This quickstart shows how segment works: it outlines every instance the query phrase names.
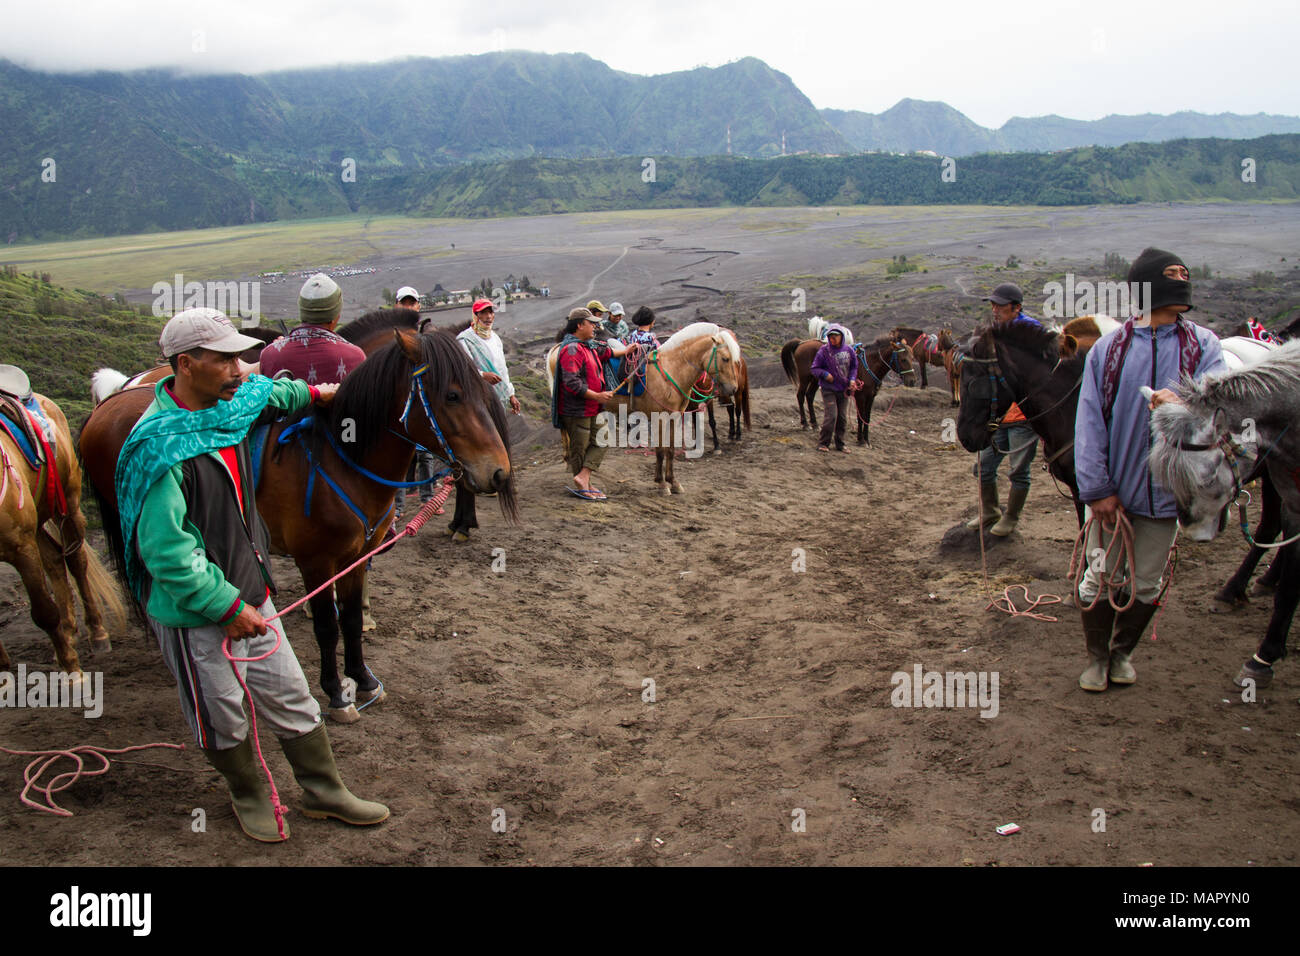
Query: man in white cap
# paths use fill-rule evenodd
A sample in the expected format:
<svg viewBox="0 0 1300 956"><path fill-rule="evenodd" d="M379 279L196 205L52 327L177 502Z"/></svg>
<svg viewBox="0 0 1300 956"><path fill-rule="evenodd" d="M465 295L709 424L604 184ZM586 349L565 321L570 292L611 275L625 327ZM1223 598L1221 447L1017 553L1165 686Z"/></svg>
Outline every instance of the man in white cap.
<svg viewBox="0 0 1300 956"><path fill-rule="evenodd" d="M240 666L261 722L275 733L304 792L303 811L312 818L334 817L354 825L378 824L389 816L385 806L355 798L342 783L319 710L279 621L267 622L275 613L267 531L257 512L247 433L260 418L298 412L313 403L330 403L338 387L254 376L242 382L238 354L258 341L240 334L219 310L200 308L177 313L165 326L159 343L175 374L155 386L155 398L127 438L119 458L116 477L128 583L144 610L170 671L177 680L182 709L205 756L227 781L237 821L248 836L267 843L287 839L287 827L280 833L264 775L255 759L244 711L244 693L222 648L228 638L232 657L255 659Z"/></svg>
<svg viewBox="0 0 1300 956"><path fill-rule="evenodd" d="M414 287L406 286L399 289L395 296L396 307L403 308L418 313L419 311L419 293Z"/></svg>
<svg viewBox="0 0 1300 956"><path fill-rule="evenodd" d="M342 291L328 275L316 273L303 285L299 297L300 324L287 335L267 345L260 355L260 372L269 377L286 370L295 378L311 384L339 383L366 358L363 350L334 333L342 311Z"/></svg>

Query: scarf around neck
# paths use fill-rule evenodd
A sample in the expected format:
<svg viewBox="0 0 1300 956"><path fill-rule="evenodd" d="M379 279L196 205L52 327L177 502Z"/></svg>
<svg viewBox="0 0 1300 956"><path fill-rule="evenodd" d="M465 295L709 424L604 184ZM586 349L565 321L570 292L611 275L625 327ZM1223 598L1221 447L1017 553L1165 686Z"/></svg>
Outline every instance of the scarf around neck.
<svg viewBox="0 0 1300 956"><path fill-rule="evenodd" d="M1123 364L1134 334L1135 323L1133 318L1128 318L1108 348L1103 362L1101 390L1102 405L1105 421L1110 422ZM1190 324L1180 315L1175 323L1179 346L1179 369L1182 376L1191 377L1200 363L1202 351L1199 340ZM1153 340L1158 329L1152 328Z"/></svg>
<svg viewBox="0 0 1300 956"><path fill-rule="evenodd" d="M199 411L172 408L164 409L138 422L129 435L119 455L115 478L125 555L125 570L128 583L137 598L141 598L141 565L132 542L147 493L164 474L179 462L240 443L269 401L274 383L264 376L254 375L247 380L229 401L220 401L210 408ZM164 389L170 378L157 386Z"/></svg>

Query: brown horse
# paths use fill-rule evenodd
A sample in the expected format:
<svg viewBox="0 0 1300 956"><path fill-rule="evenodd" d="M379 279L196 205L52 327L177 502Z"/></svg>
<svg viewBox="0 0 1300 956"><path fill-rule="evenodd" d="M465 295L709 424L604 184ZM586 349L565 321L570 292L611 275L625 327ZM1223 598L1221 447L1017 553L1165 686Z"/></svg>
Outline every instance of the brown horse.
<svg viewBox="0 0 1300 956"><path fill-rule="evenodd" d="M869 345L858 344L854 346L859 358L858 381L871 385L869 396L860 394L864 389L854 392L859 411L858 443L867 443L867 426L869 422L870 406L881 383L872 379L873 375L881 381L891 371L897 373L907 386L915 383L915 373L906 344L892 333L885 333ZM815 401L818 385L811 375L811 364L817 352L824 343L817 339L800 340L792 339L783 346L781 354L782 365L790 382L795 385L802 428L817 427ZM876 371L867 371L867 359L879 360ZM804 409L805 402L808 413L805 418Z"/></svg>
<svg viewBox="0 0 1300 956"><path fill-rule="evenodd" d="M309 410L294 420L272 423L258 481L257 502L275 550L292 555L310 592L375 547L391 521L395 485L404 479L418 442L448 460L474 491L497 492L508 521L518 521L510 462L500 435L504 416L461 347L448 335L389 331L390 343L372 354L346 378L328 409ZM313 625L321 653L321 685L330 698L330 716L348 722L358 719L356 707L338 676L336 650L340 626L343 634L346 676L356 683L356 701L382 700L382 687L366 667L362 651L361 594L367 567L362 565L336 581L338 615L328 589L312 599ZM98 405L81 432L81 449L91 481L101 500L118 555L121 548L113 475L122 443L152 398L152 389L129 389Z"/></svg>
<svg viewBox="0 0 1300 956"><path fill-rule="evenodd" d="M913 365L920 370L921 385L923 389L928 387L927 365L946 368L944 357L955 345L950 329L946 327L938 333L925 333L918 329L898 327L890 332L894 338L902 340L910 349Z"/></svg>
<svg viewBox="0 0 1300 956"><path fill-rule="evenodd" d="M71 573L81 597L86 626L94 653L111 651L110 635L104 625L105 611L124 627L124 608L117 585L93 550L85 546L85 520L81 510L82 476L65 416L55 403L42 395L32 394L56 434L50 444L53 461L45 460L38 469L31 468L7 431L0 428L0 559L17 568L30 600L32 620L51 639L59 668L71 674L80 675L80 659L76 648L77 624L67 573ZM4 403L8 415L26 415L18 401L6 399ZM11 659L0 643L0 671L11 670Z"/></svg>

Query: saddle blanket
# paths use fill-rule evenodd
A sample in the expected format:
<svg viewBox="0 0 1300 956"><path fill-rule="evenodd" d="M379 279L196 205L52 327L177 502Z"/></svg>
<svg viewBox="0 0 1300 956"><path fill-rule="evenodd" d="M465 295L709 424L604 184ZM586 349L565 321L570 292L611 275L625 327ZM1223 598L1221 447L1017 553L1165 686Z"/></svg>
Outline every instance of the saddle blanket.
<svg viewBox="0 0 1300 956"><path fill-rule="evenodd" d="M38 470L44 462L44 455L28 436L35 431L17 418L20 413L18 399L12 399L0 405L0 425L11 437L32 469ZM35 398L31 397L20 406L29 412L28 420L38 428L52 450L55 445L55 432L52 424L47 418Z"/></svg>

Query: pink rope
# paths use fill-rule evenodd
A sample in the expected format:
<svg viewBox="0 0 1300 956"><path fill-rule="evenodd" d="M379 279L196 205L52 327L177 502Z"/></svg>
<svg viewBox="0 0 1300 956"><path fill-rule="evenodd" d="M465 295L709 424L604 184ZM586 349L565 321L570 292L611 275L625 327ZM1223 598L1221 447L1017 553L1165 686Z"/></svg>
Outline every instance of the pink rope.
<svg viewBox="0 0 1300 956"><path fill-rule="evenodd" d="M18 509L23 509L25 501L25 496L24 492L25 484L15 470L7 453L4 449L0 449L0 455L3 459L3 472L0 472L0 501L4 498L8 486L9 476L13 474L18 492Z"/></svg>
<svg viewBox="0 0 1300 956"><path fill-rule="evenodd" d="M21 802L29 807L60 816L70 817L74 814L55 803L53 794L69 788L83 776L89 777L105 774L111 765L107 755L117 755L154 748L185 750L184 744L152 743L116 749L112 749L88 745L81 745L63 750L31 751L16 750L0 747L0 751L11 755L36 757L24 770L24 787L20 795ZM61 759L68 759L76 763L76 769L57 774L46 786L38 782L48 769ZM82 755L97 757L103 763L99 769L86 770ZM44 795L44 803L37 803L28 795L34 790Z"/></svg>
<svg viewBox="0 0 1300 956"><path fill-rule="evenodd" d="M454 487L454 478L447 476L438 492L424 504L403 530L391 540L383 542L299 600L263 620L269 624L298 608L375 555L390 548L401 538L415 535L434 514L439 513ZM222 646L223 654L229 662L249 704L251 732L257 757L268 780L278 834L282 840L286 838L283 820L288 811L281 801L271 772L261 749L254 702L243 677L238 671L237 664L262 661L275 654L284 638L283 626L275 628L276 642L271 650L259 656L237 658L231 653L232 639L226 636Z"/></svg>

